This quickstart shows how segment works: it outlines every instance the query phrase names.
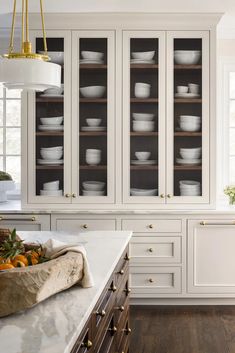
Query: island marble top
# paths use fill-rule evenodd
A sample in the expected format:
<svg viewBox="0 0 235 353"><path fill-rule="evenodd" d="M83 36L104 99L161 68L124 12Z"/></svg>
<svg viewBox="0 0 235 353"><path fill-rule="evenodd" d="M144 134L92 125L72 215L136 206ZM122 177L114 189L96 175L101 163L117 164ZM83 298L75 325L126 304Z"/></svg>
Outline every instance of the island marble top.
<svg viewBox="0 0 235 353"><path fill-rule="evenodd" d="M36 232L17 232L22 239L33 240L44 242L49 238L53 238L70 243L78 243L83 244L87 252L88 259L95 283L94 287L86 289L82 288L78 285L55 295L34 307L23 312L0 319L0 353L69 353L74 345L103 290L131 237L132 233L125 231L98 231L82 233L56 232Z"/></svg>

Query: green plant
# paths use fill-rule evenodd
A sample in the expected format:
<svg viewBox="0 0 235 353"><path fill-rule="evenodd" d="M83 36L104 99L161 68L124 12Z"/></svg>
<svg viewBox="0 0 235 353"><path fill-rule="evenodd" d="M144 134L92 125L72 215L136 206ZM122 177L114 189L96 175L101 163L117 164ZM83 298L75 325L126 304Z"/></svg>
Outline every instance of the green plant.
<svg viewBox="0 0 235 353"><path fill-rule="evenodd" d="M0 171L0 181L11 180L13 180L10 174L7 173L3 171Z"/></svg>
<svg viewBox="0 0 235 353"><path fill-rule="evenodd" d="M224 190L225 195L228 195L229 197L229 203L231 204L235 204L235 186L227 186Z"/></svg>

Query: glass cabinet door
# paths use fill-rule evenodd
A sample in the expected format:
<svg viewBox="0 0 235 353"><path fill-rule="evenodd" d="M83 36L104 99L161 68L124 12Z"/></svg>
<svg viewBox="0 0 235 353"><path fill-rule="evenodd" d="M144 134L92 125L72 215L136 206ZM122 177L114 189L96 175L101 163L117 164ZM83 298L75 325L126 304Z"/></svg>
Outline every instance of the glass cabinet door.
<svg viewBox="0 0 235 353"><path fill-rule="evenodd" d="M73 32L73 47L74 51L73 56L73 118L72 127L73 141L78 141L73 146L73 155L72 159L75 164L72 175L73 195L73 202L84 203L92 203L96 202L109 203L114 202L114 168L115 164L114 151L115 147L114 130L114 114L115 102L114 89L115 85L114 32L95 31Z"/></svg>
<svg viewBox="0 0 235 353"><path fill-rule="evenodd" d="M165 203L165 197L165 100L165 53L164 32L140 31L130 32L124 31L124 38L123 47L124 63L123 86L124 128L123 132L124 138L124 148L123 152L124 164L124 202L131 203Z"/></svg>
<svg viewBox="0 0 235 353"><path fill-rule="evenodd" d="M168 32L167 43L168 43L167 50L168 55L167 60L167 141L167 202L172 203L196 203L209 202L209 104L210 100L209 93L209 37L208 32Z"/></svg>
<svg viewBox="0 0 235 353"><path fill-rule="evenodd" d="M29 93L28 107L29 111L28 118L28 138L29 142L28 155L29 164L35 167L29 169L29 186L28 184L30 201L41 203L58 203L71 202L71 193L70 172L71 168L70 145L70 109L69 111L71 94L70 83L71 67L70 62L71 58L70 33L66 32L58 32L48 31L47 38L48 54L53 62L61 65L61 88L49 89L43 92ZM32 35L35 46L36 52L43 52L43 38L34 33Z"/></svg>

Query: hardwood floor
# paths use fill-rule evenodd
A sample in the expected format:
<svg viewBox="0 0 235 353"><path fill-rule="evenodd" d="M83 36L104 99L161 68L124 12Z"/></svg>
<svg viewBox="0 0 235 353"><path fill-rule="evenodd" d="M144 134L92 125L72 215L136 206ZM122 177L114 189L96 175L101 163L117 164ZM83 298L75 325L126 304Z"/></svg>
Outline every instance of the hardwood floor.
<svg viewBox="0 0 235 353"><path fill-rule="evenodd" d="M131 338L130 353L235 353L235 306L131 306L131 325L132 331Z"/></svg>

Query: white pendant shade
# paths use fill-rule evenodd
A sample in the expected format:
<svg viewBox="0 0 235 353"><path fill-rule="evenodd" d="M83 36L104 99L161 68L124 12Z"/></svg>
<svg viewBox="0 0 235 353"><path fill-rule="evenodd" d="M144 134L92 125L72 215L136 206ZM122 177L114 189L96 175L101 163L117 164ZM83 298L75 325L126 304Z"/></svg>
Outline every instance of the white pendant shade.
<svg viewBox="0 0 235 353"><path fill-rule="evenodd" d="M43 91L49 88L55 88L61 86L61 66L57 64L52 63L41 60L22 58L24 59L18 58L14 59L0 59L0 80L6 88L11 89L18 89L39 91Z"/></svg>

